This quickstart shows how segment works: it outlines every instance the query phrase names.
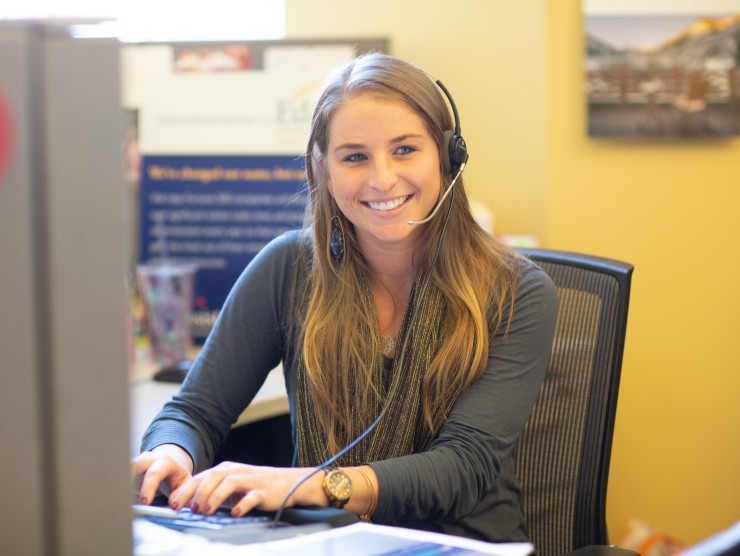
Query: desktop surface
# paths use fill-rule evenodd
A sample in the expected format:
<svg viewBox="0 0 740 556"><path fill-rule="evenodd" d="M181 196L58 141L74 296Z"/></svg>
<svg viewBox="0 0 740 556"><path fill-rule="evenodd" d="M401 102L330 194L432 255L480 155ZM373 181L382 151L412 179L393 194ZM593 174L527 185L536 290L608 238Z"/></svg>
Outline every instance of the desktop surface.
<svg viewBox="0 0 740 556"><path fill-rule="evenodd" d="M166 403L176 394L180 386L178 382L157 381L154 377L160 369L147 355L146 349L140 349L130 370L129 383L130 427L130 453L132 457L138 455L142 437L148 426ZM241 413L234 427L288 414L289 404L282 369L280 365L269 373L262 387L258 392L250 405ZM189 358L196 358L198 353L197 347L189 353Z"/></svg>

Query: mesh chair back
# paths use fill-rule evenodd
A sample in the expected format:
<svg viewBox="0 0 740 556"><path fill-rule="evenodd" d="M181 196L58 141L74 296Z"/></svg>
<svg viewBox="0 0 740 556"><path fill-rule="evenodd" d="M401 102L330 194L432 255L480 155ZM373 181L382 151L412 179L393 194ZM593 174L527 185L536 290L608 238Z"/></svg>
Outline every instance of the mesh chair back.
<svg viewBox="0 0 740 556"><path fill-rule="evenodd" d="M627 316L632 266L618 261L569 253L541 250L522 250L551 277L557 288L559 307L554 342L547 373L538 401L518 443L517 454L517 472L522 488L523 510L538 556L559 556L583 546L608 543L605 513L606 489Z"/></svg>

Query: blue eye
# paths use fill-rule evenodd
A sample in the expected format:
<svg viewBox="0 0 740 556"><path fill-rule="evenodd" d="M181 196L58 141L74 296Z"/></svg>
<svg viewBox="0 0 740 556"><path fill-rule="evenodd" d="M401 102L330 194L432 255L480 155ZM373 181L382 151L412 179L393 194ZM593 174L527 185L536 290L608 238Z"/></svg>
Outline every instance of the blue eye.
<svg viewBox="0 0 740 556"><path fill-rule="evenodd" d="M366 156L362 154L358 153L346 156L344 160L348 162L357 162L361 161L366 160Z"/></svg>
<svg viewBox="0 0 740 556"><path fill-rule="evenodd" d="M417 150L413 147L409 146L402 146L398 148L396 152L399 154L404 155L409 154L416 151Z"/></svg>

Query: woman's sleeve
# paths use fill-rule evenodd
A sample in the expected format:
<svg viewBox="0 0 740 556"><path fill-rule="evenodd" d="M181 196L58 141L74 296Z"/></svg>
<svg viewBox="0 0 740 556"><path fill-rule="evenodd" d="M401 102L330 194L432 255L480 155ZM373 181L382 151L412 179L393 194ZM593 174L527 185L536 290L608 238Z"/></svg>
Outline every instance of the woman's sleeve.
<svg viewBox="0 0 740 556"><path fill-rule="evenodd" d="M557 312L557 299L554 285L542 270L532 265L527 267L519 281L514 314L507 330L492 338L487 367L479 379L461 395L428 452L371 463L378 477L379 499L373 521L390 524L417 521L455 520L468 514L489 491L501 468L502 462L510 452L532 410L545 374L551 349Z"/></svg>
<svg viewBox="0 0 740 556"><path fill-rule="evenodd" d="M241 413L254 397L268 374L281 360L285 339L282 326L284 301L289 294L296 254L297 233L284 235L273 241L254 258L240 276L228 296L213 328L178 393L164 407L146 431L142 440L141 450L148 450L165 443L178 444L191 455L197 472L211 466L216 451Z"/></svg>

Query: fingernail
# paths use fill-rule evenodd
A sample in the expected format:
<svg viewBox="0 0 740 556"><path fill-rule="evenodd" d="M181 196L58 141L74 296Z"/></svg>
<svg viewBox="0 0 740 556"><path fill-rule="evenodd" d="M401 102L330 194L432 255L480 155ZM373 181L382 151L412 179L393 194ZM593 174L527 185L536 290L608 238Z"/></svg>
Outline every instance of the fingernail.
<svg viewBox="0 0 740 556"><path fill-rule="evenodd" d="M211 509L210 505L206 504L203 509L203 514L209 514Z"/></svg>
<svg viewBox="0 0 740 556"><path fill-rule="evenodd" d="M192 512L197 513L199 512L199 507L198 503L193 503L191 507L192 511Z"/></svg>
<svg viewBox="0 0 740 556"><path fill-rule="evenodd" d="M141 497L140 498L140 503L144 505L148 505L149 502L148 501L147 497L143 496Z"/></svg>
<svg viewBox="0 0 740 556"><path fill-rule="evenodd" d="M175 500L170 505L171 508L176 511L180 509L180 505L179 501Z"/></svg>

